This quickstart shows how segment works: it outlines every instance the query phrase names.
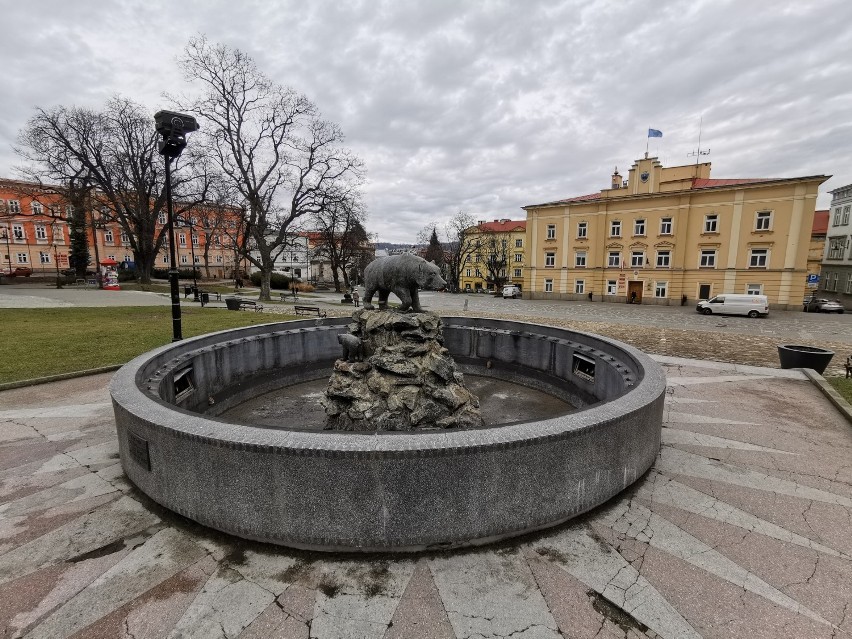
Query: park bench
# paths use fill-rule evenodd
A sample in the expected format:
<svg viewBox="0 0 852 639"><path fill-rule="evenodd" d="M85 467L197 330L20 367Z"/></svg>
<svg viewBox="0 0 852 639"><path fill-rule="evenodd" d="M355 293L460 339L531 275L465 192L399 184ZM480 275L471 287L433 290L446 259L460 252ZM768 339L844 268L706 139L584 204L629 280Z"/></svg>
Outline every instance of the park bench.
<svg viewBox="0 0 852 639"><path fill-rule="evenodd" d="M291 291L291 293L281 292L280 295L280 299L283 303L283 301L287 301L291 299L298 299L298 294L294 295Z"/></svg>
<svg viewBox="0 0 852 639"><path fill-rule="evenodd" d="M253 300L247 300L235 297L229 297L225 299L227 309L232 310L253 309L257 312L263 311L263 305L259 304Z"/></svg>
<svg viewBox="0 0 852 639"><path fill-rule="evenodd" d="M326 312L321 310L319 307L309 306L304 306L296 305L294 307L296 315L315 315L318 317L326 317Z"/></svg>

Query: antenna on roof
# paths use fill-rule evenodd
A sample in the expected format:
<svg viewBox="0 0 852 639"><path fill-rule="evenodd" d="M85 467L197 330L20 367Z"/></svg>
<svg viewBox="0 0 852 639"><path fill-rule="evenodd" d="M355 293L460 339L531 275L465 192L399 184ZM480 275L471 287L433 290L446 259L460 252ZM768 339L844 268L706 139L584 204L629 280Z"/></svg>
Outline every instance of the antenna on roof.
<svg viewBox="0 0 852 639"><path fill-rule="evenodd" d="M701 146L701 136L703 120L703 116L701 116L699 127L698 147L696 151L694 151L688 154L688 157L695 157L696 159L695 163L697 167L701 156L706 156L710 154L710 149L702 150L700 144Z"/></svg>

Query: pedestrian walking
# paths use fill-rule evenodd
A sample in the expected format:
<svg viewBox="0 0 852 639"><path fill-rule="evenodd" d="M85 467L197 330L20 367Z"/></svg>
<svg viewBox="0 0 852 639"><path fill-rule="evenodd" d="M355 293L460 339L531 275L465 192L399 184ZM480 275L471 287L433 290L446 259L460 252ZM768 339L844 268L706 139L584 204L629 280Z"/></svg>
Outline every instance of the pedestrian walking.
<svg viewBox="0 0 852 639"><path fill-rule="evenodd" d="M357 290L353 290L352 294L352 298L354 306L355 307L359 307L359 294Z"/></svg>

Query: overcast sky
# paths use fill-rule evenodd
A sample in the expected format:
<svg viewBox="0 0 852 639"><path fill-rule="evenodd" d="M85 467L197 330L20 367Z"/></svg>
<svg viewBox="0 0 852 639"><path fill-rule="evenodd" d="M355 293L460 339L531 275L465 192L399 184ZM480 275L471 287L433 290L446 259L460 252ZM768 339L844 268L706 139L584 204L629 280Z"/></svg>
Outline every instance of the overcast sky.
<svg viewBox="0 0 852 639"><path fill-rule="evenodd" d="M648 127L662 130L664 138L651 140L650 149L666 166L691 163L703 117L701 149L710 149L714 177L787 177L822 174L835 176L823 185L817 208L828 208L829 190L852 182L852 4L849 0L634 2L442 1L189 1L1 0L3 89L0 93L0 176L13 177L17 159L10 147L36 106L75 105L99 108L116 92L156 110L169 106L161 95L188 91L175 62L190 35L199 34L249 53L267 75L308 95L327 118L341 124L348 144L367 164L368 230L383 241L414 242L419 229L464 210L478 219L525 218L521 206L605 189L616 164L623 174L644 153Z"/></svg>

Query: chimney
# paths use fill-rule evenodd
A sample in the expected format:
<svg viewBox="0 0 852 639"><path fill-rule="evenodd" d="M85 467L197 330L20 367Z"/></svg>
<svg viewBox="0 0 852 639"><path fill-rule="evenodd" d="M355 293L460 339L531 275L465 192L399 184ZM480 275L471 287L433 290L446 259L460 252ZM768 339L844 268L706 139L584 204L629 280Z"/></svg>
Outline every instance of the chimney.
<svg viewBox="0 0 852 639"><path fill-rule="evenodd" d="M485 224L485 220L478 220L476 224L481 226L481 225Z"/></svg>
<svg viewBox="0 0 852 639"><path fill-rule="evenodd" d="M613 174L611 180L611 189L617 189L621 188L622 183L622 179L620 175L616 166Z"/></svg>

